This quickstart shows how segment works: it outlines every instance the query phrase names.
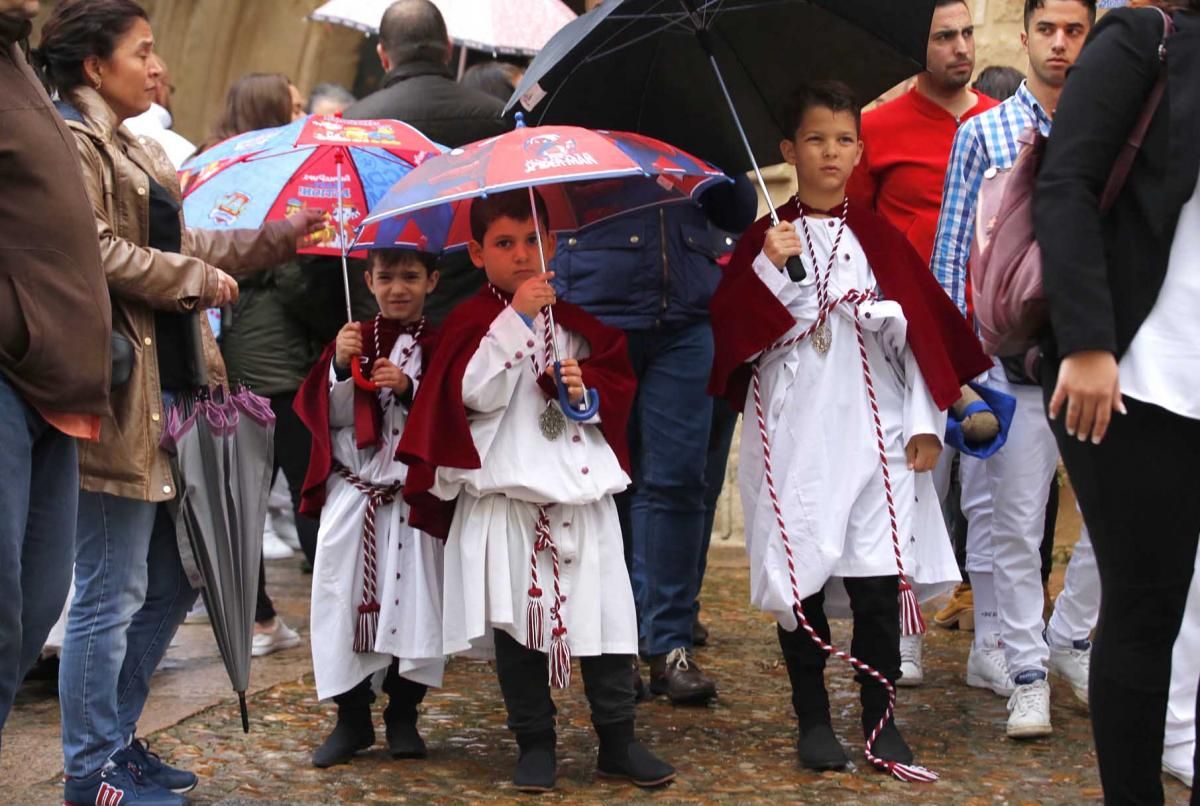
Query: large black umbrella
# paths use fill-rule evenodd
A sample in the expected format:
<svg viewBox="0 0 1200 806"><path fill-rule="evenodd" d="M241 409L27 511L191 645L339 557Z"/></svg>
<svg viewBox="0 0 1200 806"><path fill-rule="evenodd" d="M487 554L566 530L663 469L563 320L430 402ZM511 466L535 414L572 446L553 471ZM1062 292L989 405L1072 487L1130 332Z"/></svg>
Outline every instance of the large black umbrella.
<svg viewBox="0 0 1200 806"><path fill-rule="evenodd" d="M757 165L780 162L779 143L784 133L777 108L802 79L835 78L849 84L863 103L870 100L923 68L935 0L610 0L566 25L547 44L528 69L505 110L523 109L531 125L558 123L633 131L662 139L710 161L728 172L755 170L765 198L768 194Z"/></svg>

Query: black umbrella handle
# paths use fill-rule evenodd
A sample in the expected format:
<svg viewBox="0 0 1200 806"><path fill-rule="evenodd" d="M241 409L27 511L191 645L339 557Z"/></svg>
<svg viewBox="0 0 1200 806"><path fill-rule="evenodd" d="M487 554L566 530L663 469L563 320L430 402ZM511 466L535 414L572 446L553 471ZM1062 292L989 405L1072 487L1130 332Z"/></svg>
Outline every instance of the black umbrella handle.
<svg viewBox="0 0 1200 806"><path fill-rule="evenodd" d="M799 256L793 255L786 260L785 267L790 278L793 282L799 282L805 279L806 275L806 271Z"/></svg>

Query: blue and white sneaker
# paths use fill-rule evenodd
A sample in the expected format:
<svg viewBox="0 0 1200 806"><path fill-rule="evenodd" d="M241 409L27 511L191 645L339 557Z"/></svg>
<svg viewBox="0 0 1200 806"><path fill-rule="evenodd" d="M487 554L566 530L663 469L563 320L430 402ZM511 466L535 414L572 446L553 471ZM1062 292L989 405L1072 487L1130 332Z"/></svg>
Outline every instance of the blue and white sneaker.
<svg viewBox="0 0 1200 806"><path fill-rule="evenodd" d="M128 746L113 756L113 761L118 764L126 763L136 765L145 778L161 787L177 794L185 793L195 788L198 783L198 776L192 772L173 767L167 764L156 754L150 751L146 741L135 737Z"/></svg>
<svg viewBox="0 0 1200 806"><path fill-rule="evenodd" d="M189 802L184 796L173 793L159 786L143 776L139 768L132 764L117 764L110 761L102 770L83 778L66 778L64 785L64 806L185 806Z"/></svg>

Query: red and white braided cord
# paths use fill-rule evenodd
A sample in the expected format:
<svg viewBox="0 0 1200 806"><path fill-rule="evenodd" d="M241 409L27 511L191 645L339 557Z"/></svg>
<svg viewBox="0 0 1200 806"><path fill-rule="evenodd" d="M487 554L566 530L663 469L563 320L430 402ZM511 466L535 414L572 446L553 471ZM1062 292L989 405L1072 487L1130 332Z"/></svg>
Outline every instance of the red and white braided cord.
<svg viewBox="0 0 1200 806"><path fill-rule="evenodd" d="M565 688L569 686L571 673L570 652L566 639L567 629L564 624L562 608L565 600L560 590L560 571L558 549L553 537L548 514L544 506L538 506L538 519L535 524L535 538L530 557L531 585L528 594L526 632L526 647L541 651L544 645L544 621L542 599L543 592L539 585L538 554L545 551L549 552L552 564L553 602L549 615L555 624L551 631L551 641L548 660L550 685L556 688Z"/></svg>
<svg viewBox="0 0 1200 806"><path fill-rule="evenodd" d="M866 739L864 755L873 765L892 774L900 780L914 782L930 782L939 779L937 774L923 767L902 764L877 757L872 751L875 740L893 717L895 708L895 686L884 675L863 661L823 640L811 625L803 612L797 579L795 562L782 509L775 486L769 441L761 397L759 363L755 362L752 374L752 391L762 447L766 483L776 522L785 551L795 614L801 626L817 646L883 685L888 693L888 705L883 716ZM854 323L880 457L896 562L900 579L902 612L906 595L913 595L904 573L900 553L899 534L882 426L864 335L858 316L859 305L876 299L874 293L851 290L834 302L825 301L820 315L826 315L841 303L853 305L855 313ZM800 334L772 345L764 353L792 346L810 335L822 321L819 317L813 325Z"/></svg>
<svg viewBox="0 0 1200 806"><path fill-rule="evenodd" d="M396 366L403 370L419 345L419 340L426 326L427 320L423 315L412 333L412 342L402 352ZM373 363L383 356L380 339L380 323L383 315L380 313L375 316L373 329L374 357L369 363ZM379 393L380 405L386 411L395 394L389 389L380 389ZM420 379L420 368L418 366L413 377L416 381Z"/></svg>
<svg viewBox="0 0 1200 806"><path fill-rule="evenodd" d="M380 605L377 596L378 561L377 557L375 516L379 508L393 503L402 486L399 481L386 486L375 484L360 477L339 463L334 463L334 471L367 498L361 541L363 553L363 579L361 601L358 607L353 648L355 652L373 652L379 619Z"/></svg>

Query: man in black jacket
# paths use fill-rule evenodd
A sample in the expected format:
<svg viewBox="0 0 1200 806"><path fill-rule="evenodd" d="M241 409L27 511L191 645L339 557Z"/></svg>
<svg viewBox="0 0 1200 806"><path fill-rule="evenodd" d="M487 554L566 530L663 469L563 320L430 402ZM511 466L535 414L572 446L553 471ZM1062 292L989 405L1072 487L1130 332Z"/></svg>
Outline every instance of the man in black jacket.
<svg viewBox="0 0 1200 806"><path fill-rule="evenodd" d="M501 116L503 102L491 96L456 83L448 66L452 49L444 19L436 6L428 0L397 0L385 12L380 25L380 42L376 50L386 74L382 88L347 108L343 117L350 119L394 118L410 124L436 142L449 147L456 147L499 134L511 127ZM441 279L437 293L429 298L425 313L435 320L441 320L456 302L474 293L483 281L482 272L475 271L462 256L451 256L441 267Z"/></svg>

